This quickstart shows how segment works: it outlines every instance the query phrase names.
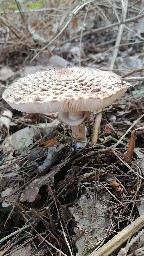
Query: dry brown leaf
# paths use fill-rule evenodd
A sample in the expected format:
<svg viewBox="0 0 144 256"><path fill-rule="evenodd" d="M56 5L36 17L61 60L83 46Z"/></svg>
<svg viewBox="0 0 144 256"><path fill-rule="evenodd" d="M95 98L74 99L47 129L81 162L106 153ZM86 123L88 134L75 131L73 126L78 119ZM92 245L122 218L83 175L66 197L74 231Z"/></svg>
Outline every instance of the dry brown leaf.
<svg viewBox="0 0 144 256"><path fill-rule="evenodd" d="M51 171L51 172L45 175L40 177L40 178L35 179L27 186L26 187L21 194L20 199L21 202L26 202L26 201L31 203L38 199L40 199L39 191L40 189L43 185L47 185L48 187L48 185L53 183L53 182L55 171Z"/></svg>
<svg viewBox="0 0 144 256"><path fill-rule="evenodd" d="M56 146L54 145L58 144L58 140L55 136L55 138L53 138L47 141L42 142L40 145L46 148Z"/></svg>
<svg viewBox="0 0 144 256"><path fill-rule="evenodd" d="M115 188L119 187L121 185L116 181L112 181L111 184L112 187Z"/></svg>
<svg viewBox="0 0 144 256"><path fill-rule="evenodd" d="M4 207L7 207L11 205L13 202L17 202L19 197L20 191L18 186L14 188L11 187L6 189L1 193L1 197L4 199L2 203L3 208Z"/></svg>
<svg viewBox="0 0 144 256"><path fill-rule="evenodd" d="M57 120L50 123L44 124L32 125L31 127L27 127L20 130L16 132L10 136L6 138L3 142L2 146L3 148L3 152L7 153L8 152L16 150L20 153L27 149L30 145L34 145L33 144L34 139L38 137L38 138L42 136L40 135L45 133L44 132L47 134L50 133L53 128L57 126L58 123Z"/></svg>
<svg viewBox="0 0 144 256"><path fill-rule="evenodd" d="M72 22L71 25L72 29L77 29L78 25L78 21L77 17L75 17Z"/></svg>
<svg viewBox="0 0 144 256"><path fill-rule="evenodd" d="M10 253L10 256L28 256L32 255L32 247L30 245L26 245L26 246L19 248Z"/></svg>

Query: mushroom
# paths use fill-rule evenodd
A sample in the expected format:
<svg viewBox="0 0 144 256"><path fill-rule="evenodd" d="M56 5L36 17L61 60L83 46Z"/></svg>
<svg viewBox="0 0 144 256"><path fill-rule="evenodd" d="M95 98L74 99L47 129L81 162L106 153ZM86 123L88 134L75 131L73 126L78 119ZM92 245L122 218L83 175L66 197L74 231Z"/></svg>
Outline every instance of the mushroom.
<svg viewBox="0 0 144 256"><path fill-rule="evenodd" d="M110 105L118 98L124 94L129 86L129 84L121 79L121 77L110 71L102 71L97 69L77 67L69 67L71 68L51 69L44 71L40 71L19 79L6 89L2 96L5 101L13 108L23 112L34 113L50 113L59 112L58 117L62 122L71 126L73 137L79 141L86 141L86 130L84 122L90 111L94 111L101 110ZM96 139L92 139L93 143L94 143Z"/></svg>

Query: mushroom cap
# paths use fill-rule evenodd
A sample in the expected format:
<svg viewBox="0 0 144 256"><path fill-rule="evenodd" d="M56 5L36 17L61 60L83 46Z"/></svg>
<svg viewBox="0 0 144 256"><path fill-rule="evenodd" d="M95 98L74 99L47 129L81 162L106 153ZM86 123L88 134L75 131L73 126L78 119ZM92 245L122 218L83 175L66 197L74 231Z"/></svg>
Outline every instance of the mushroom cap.
<svg viewBox="0 0 144 256"><path fill-rule="evenodd" d="M85 111L93 111L105 108L125 93L130 84L124 81L122 81L121 77L110 71L102 71L97 69L77 67L72 67L70 68L52 69L44 71L40 71L35 73L19 79L6 89L2 96L5 101L13 108L23 112L36 113L44 113L65 112L72 111L70 112Z"/></svg>

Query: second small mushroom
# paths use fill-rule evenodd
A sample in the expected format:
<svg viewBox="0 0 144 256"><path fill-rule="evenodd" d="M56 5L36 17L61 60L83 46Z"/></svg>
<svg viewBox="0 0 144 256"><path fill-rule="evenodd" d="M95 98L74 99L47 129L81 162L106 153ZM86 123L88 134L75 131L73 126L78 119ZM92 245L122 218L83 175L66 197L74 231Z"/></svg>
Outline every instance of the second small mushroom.
<svg viewBox="0 0 144 256"><path fill-rule="evenodd" d="M3 99L13 108L23 112L34 113L50 113L59 112L58 119L72 127L72 134L75 139L79 141L86 141L86 130L84 122L90 111L95 111L103 109L114 102L118 98L124 94L129 86L127 82L121 80L121 77L112 72L108 71L102 71L97 69L77 67L70 67L72 68L53 69L38 72L19 79L6 89L3 95ZM95 143L94 134L93 134L92 142Z"/></svg>

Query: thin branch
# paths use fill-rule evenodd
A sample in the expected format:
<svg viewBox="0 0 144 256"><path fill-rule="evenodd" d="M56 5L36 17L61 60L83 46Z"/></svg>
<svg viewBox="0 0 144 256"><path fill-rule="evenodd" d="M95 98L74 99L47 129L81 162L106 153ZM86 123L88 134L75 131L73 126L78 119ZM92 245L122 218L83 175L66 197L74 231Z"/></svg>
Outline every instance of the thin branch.
<svg viewBox="0 0 144 256"><path fill-rule="evenodd" d="M55 204L55 205L59 219L61 227L65 241L69 250L71 256L73 256L73 255L69 242L67 238L67 235L65 231L64 227L62 223L61 217L57 204L56 199L52 190L50 186L49 187L49 191L52 197Z"/></svg>
<svg viewBox="0 0 144 256"><path fill-rule="evenodd" d="M140 14L142 15L138 15L132 18L126 19L125 21L117 22L113 24L103 27L97 29L93 29L89 31L85 32L83 32L83 37L87 35L92 34L105 30L110 29L114 27L119 26L119 25L129 23L137 20L144 17L144 14ZM31 62L44 50L50 46L63 32L70 23L74 17L74 14L68 15L71 16L69 20L58 34L55 35L48 44L43 47L32 59ZM62 43L60 45L66 44L68 42L73 41L77 39L79 39L80 35L77 36ZM80 8L82 9L86 4L86 3ZM89 1L87 4L90 3Z"/></svg>
<svg viewBox="0 0 144 256"><path fill-rule="evenodd" d="M110 29L114 27L118 26L122 24L126 24L131 22L136 21L139 19L144 17L144 13L140 15L138 15L136 16L125 20L125 21L118 22L111 24L107 26L102 27L95 29L93 29L89 31L87 31L83 33L83 37L88 35L90 34L94 34L98 32L104 31L105 30ZM80 35L77 36L62 43L60 45L66 44L68 42L73 41L79 39Z"/></svg>
<svg viewBox="0 0 144 256"><path fill-rule="evenodd" d="M67 21L61 30L53 37L49 43L45 46L35 55L31 61L31 62L44 50L49 46L60 36L70 23L73 19L83 7L84 7L88 4L92 3L94 0L91 0L87 1L80 5L76 6L72 12L68 15L69 17L68 21Z"/></svg>
<svg viewBox="0 0 144 256"><path fill-rule="evenodd" d="M19 29L18 31L18 29L13 26L15 25L10 24L10 22L4 18L5 17L0 16L0 19L3 24L9 28L18 39L22 39L22 35L21 34Z"/></svg>
<svg viewBox="0 0 144 256"><path fill-rule="evenodd" d="M129 142L127 152L125 156L125 160L126 162L130 162L132 158L134 152L136 140L138 135L144 134L144 127L139 127L141 128L138 128L131 132L131 136Z"/></svg>
<svg viewBox="0 0 144 256"><path fill-rule="evenodd" d="M114 50L113 55L110 66L110 70L113 70L117 56L118 55L119 47L121 40L123 32L124 26L124 24L120 24L117 37L115 45L116 48ZM124 0L121 0L122 4L122 21L120 22L125 22L126 17L127 13L127 11L128 1L126 0L122 1Z"/></svg>
<svg viewBox="0 0 144 256"><path fill-rule="evenodd" d="M138 236L133 237L130 242L129 241L125 248L122 248L117 256L126 256L127 254L127 253L134 243L136 243L140 238L141 237L144 235L144 229L140 231L137 235ZM142 253L141 255L143 255Z"/></svg>
<svg viewBox="0 0 144 256"><path fill-rule="evenodd" d="M131 237L141 229L144 227L144 214L143 214L139 217L129 225L120 232L109 241L100 248L98 250L94 250L90 255L91 256L108 256L110 255L117 249L127 240Z"/></svg>
<svg viewBox="0 0 144 256"><path fill-rule="evenodd" d="M81 66L81 57L82 49L82 45L83 33L84 29L85 28L81 29L81 33L79 45L80 52L79 59L79 66ZM83 24L85 24L86 19L87 17L88 9L88 7L84 16Z"/></svg>
<svg viewBox="0 0 144 256"><path fill-rule="evenodd" d="M144 81L144 77L130 77L128 78L123 79L126 81Z"/></svg>
<svg viewBox="0 0 144 256"><path fill-rule="evenodd" d="M21 228L17 230L6 236L0 240L0 245L2 243L13 236L15 236L17 234L30 227L30 225L25 225L27 226L24 226Z"/></svg>
<svg viewBox="0 0 144 256"><path fill-rule="evenodd" d="M29 9L25 10L27 9L22 9L20 10L24 13L28 13L43 12L49 11L51 12L55 11L64 13L68 13L70 12L64 9L52 8L36 8L38 9L34 9L30 10L32 9L28 10ZM9 10L10 11L4 10L6 11L0 11L0 14L16 14L21 12L18 10L11 10L13 11Z"/></svg>
<svg viewBox="0 0 144 256"><path fill-rule="evenodd" d="M125 137L132 129L144 116L144 114L142 115L138 118L138 119L133 122L133 123L125 133L118 141L113 147L112 145L112 148L116 148L121 141L122 143L122 141Z"/></svg>
<svg viewBox="0 0 144 256"><path fill-rule="evenodd" d="M131 160L134 152L135 144L137 136L137 135L134 130L133 132L132 130L131 135L129 142L127 151L125 157L125 161L129 163Z"/></svg>
<svg viewBox="0 0 144 256"><path fill-rule="evenodd" d="M122 76L122 78L124 78L138 72L140 72L144 70L144 66L143 68L140 68L133 70Z"/></svg>

